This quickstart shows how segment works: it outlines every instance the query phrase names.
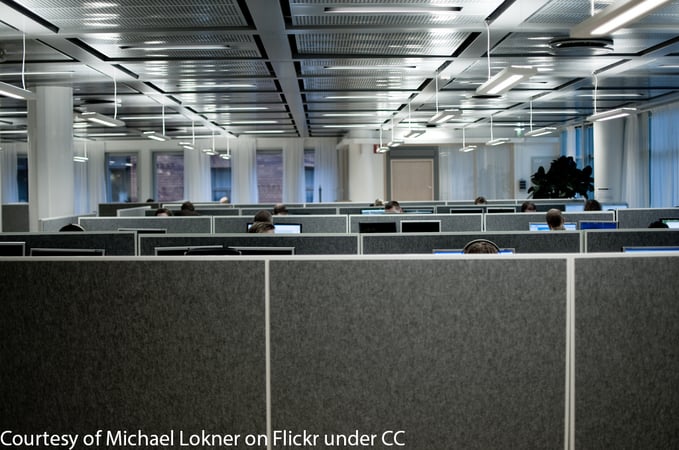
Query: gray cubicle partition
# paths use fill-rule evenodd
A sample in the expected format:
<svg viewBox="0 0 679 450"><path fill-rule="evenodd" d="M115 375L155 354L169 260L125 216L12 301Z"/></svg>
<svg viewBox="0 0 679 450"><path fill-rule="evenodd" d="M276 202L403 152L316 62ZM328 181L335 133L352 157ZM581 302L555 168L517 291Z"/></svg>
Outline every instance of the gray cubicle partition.
<svg viewBox="0 0 679 450"><path fill-rule="evenodd" d="M38 220L38 227L40 232L57 232L64 226L70 224L77 224L80 217L94 217L94 213L89 214L68 216L53 217L41 219Z"/></svg>
<svg viewBox="0 0 679 450"><path fill-rule="evenodd" d="M76 249L105 249L105 255L112 256L133 256L137 254L136 237L136 232L31 232L27 233L0 233L0 241L25 242L25 251L28 256L31 248L53 248Z"/></svg>
<svg viewBox="0 0 679 450"><path fill-rule="evenodd" d="M530 222L545 222L546 218L545 213L541 212L535 213L509 213L487 214L485 217L485 231L528 231ZM563 212L564 221L579 223L579 221L615 221L615 213L611 211L598 211L586 212Z"/></svg>
<svg viewBox="0 0 679 450"><path fill-rule="evenodd" d="M271 403L272 429L305 430L318 435L317 448L333 448L325 444L337 434L366 436L360 448L387 448L395 440L411 449L564 449L566 289L566 260L546 259L515 261L484 259L471 260L398 260L274 261L270 262L271 304ZM526 279L540 279L526 289Z"/></svg>
<svg viewBox="0 0 679 450"><path fill-rule="evenodd" d="M27 232L30 230L29 219L29 207L28 203L9 203L1 205L2 211L1 217L2 219L2 226L0 230L4 232Z"/></svg>
<svg viewBox="0 0 679 450"><path fill-rule="evenodd" d="M588 230L584 232L583 242L585 251L589 253L602 252L621 252L624 247L672 246L679 246L679 230L671 229L632 229L628 230L620 229L615 230Z"/></svg>
<svg viewBox="0 0 679 450"><path fill-rule="evenodd" d="M179 448L179 433L200 435L202 430L211 433L264 433L266 429L265 374L265 266L263 261L184 261L136 259L112 260L105 257L98 261L68 260L50 261L34 258L0 262L0 290L2 294L3 312L0 316L0 356L2 363L0 374L0 429L10 431L2 438L8 440L21 434L78 435L78 442L73 448ZM137 437L138 433L166 435L173 431L174 445L142 445L131 439L129 445L107 439L108 433ZM84 445L85 434L94 434L103 429L100 445ZM184 448L204 448L200 444ZM52 447L47 443L34 448Z"/></svg>
<svg viewBox="0 0 679 450"><path fill-rule="evenodd" d="M196 206L195 208L195 212L202 216L237 216L241 212L237 209L225 205L225 206L202 207ZM178 215L180 211L180 207L167 208L170 209L174 215Z"/></svg>
<svg viewBox="0 0 679 450"><path fill-rule="evenodd" d="M153 209L159 208L159 203L155 202L116 202L114 203L102 203L98 204L98 216L103 217L116 217L119 209L142 207L143 206L149 206Z"/></svg>
<svg viewBox="0 0 679 450"><path fill-rule="evenodd" d="M348 255L355 255L359 253L358 246L358 234L307 234L285 235L242 233L240 234L220 234L206 235L198 234L194 235L186 234L143 234L139 236L140 244L140 255L155 255L155 247L175 247L221 245L225 247L295 247L295 254L306 255L331 255L335 254Z"/></svg>
<svg viewBox="0 0 679 450"><path fill-rule="evenodd" d="M481 238L491 240L502 248L514 249L516 253L579 253L582 248L580 240L582 235L577 231L561 231L557 232L496 232L407 234L397 233L373 234L361 234L361 248L363 254L407 254L411 253L430 254L435 249L462 249L469 241Z"/></svg>
<svg viewBox="0 0 679 450"><path fill-rule="evenodd" d="M679 257L625 257L580 258L575 261L575 410L575 449L679 449L679 357L677 350L679 339L679 304L677 300L679 289Z"/></svg>
<svg viewBox="0 0 679 450"><path fill-rule="evenodd" d="M404 220L416 221L419 220L424 221L439 220L441 223L441 232L454 232L481 231L483 214L401 214L363 215L359 214L357 215L349 215L349 231L352 233L359 233L359 222L373 223L378 222L397 222L397 230L401 230L400 222Z"/></svg>
<svg viewBox="0 0 679 450"><path fill-rule="evenodd" d="M653 222L663 218L679 218L679 208L675 207L676 208L651 208L637 209L629 208L617 210L619 228L646 228Z"/></svg>
<svg viewBox="0 0 679 450"><path fill-rule="evenodd" d="M114 231L120 228L148 228L165 229L169 233L212 233L212 217L208 216L184 216L180 217L81 217L78 222L86 231Z"/></svg>
<svg viewBox="0 0 679 450"><path fill-rule="evenodd" d="M348 220L346 215L283 215L283 216L273 216L274 223L302 224L302 233L346 233L348 229ZM253 216L240 216L236 217L214 217L214 233L244 233L247 229L247 224L253 222Z"/></svg>

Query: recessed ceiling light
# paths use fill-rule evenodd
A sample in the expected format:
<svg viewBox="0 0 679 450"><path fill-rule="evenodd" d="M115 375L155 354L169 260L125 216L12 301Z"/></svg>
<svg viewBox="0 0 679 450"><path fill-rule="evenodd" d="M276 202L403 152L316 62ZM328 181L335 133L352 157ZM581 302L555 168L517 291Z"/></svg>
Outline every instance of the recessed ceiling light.
<svg viewBox="0 0 679 450"><path fill-rule="evenodd" d="M455 14L461 11L461 7L454 6L450 7L446 6L348 6L346 7L325 7L323 12L330 14L431 14L435 15L450 14Z"/></svg>

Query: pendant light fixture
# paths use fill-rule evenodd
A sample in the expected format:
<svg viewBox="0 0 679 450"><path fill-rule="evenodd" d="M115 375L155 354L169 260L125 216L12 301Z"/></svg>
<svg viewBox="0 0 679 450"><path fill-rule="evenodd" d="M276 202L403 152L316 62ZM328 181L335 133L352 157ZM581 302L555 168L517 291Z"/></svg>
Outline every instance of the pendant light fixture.
<svg viewBox="0 0 679 450"><path fill-rule="evenodd" d="M462 127L462 147L458 150L461 152L469 152L474 150L478 147L475 145L466 145L465 132L466 127Z"/></svg>
<svg viewBox="0 0 679 450"><path fill-rule="evenodd" d="M529 117L530 127L530 131L526 132L523 136L531 137L535 137L547 135L554 132L558 129L554 127L544 127L537 129L533 130L533 110L532 106L533 102L531 99L529 103L530 110Z"/></svg>
<svg viewBox="0 0 679 450"><path fill-rule="evenodd" d="M485 143L485 145L490 146L495 146L503 144L509 141L509 139L507 138L499 138L495 139L493 136L493 117L491 113L490 118L490 140Z"/></svg>
<svg viewBox="0 0 679 450"><path fill-rule="evenodd" d="M395 139L394 132L395 134L395 126L394 119L395 113L391 118L391 139L387 145L392 148L395 147L401 146L403 144L403 140L399 139Z"/></svg>
<svg viewBox="0 0 679 450"><path fill-rule="evenodd" d="M226 153L222 153L219 155L222 159L229 160L231 159L230 144L230 140L228 136L227 135L226 146L227 144L227 149Z"/></svg>
<svg viewBox="0 0 679 450"><path fill-rule="evenodd" d="M26 51L25 32L23 35L22 69L21 71L22 83L22 88L17 87L7 83L0 82L0 95L20 100L34 100L36 95L32 92L26 89L25 82L25 61Z"/></svg>
<svg viewBox="0 0 679 450"><path fill-rule="evenodd" d="M383 131L382 125L380 125L379 132L379 146L377 150L377 153L385 153L389 151L391 147L387 146L384 146L383 143L382 135Z"/></svg>
<svg viewBox="0 0 679 450"><path fill-rule="evenodd" d="M428 123L437 125L444 123L453 118L459 116L460 111L456 109L447 109L439 112L438 86L438 80L439 76L438 71L435 75L435 114L429 119Z"/></svg>
<svg viewBox="0 0 679 450"><path fill-rule="evenodd" d="M412 127L411 112L411 102L409 102L408 105L408 130L404 135L405 138L413 138L418 137L425 133L426 130L422 128L417 129L413 129Z"/></svg>
<svg viewBox="0 0 679 450"><path fill-rule="evenodd" d="M162 105L162 133L158 133L154 131L147 131L143 132L144 136L150 139L162 142L169 141L171 138L165 135L165 105Z"/></svg>
<svg viewBox="0 0 679 450"><path fill-rule="evenodd" d="M638 109L629 107L618 108L600 113L597 111L598 79L597 74L593 72L594 88L593 105L594 113L585 120L592 122L600 122L629 116L635 113Z"/></svg>

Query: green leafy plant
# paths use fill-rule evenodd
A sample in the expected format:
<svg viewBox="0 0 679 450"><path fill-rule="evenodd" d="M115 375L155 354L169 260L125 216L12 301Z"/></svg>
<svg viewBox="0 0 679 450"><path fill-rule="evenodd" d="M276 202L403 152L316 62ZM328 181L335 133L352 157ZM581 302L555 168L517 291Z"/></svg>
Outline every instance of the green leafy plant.
<svg viewBox="0 0 679 450"><path fill-rule="evenodd" d="M562 156L551 162L548 172L541 166L531 177L532 187L528 190L528 194L534 198L570 198L575 197L577 193L585 198L594 190L592 173L593 171L591 166L587 166L582 169L578 169L576 163L572 157Z"/></svg>

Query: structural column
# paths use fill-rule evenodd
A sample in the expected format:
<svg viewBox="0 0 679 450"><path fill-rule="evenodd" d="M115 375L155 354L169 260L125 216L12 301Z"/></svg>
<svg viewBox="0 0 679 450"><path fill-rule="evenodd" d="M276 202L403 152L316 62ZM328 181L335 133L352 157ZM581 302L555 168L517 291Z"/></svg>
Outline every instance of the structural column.
<svg viewBox="0 0 679 450"><path fill-rule="evenodd" d="M594 123L593 137L594 145L594 169L595 199L601 202L617 202L621 201L622 189L622 161L624 130L624 119L615 119L607 121Z"/></svg>
<svg viewBox="0 0 679 450"><path fill-rule="evenodd" d="M30 231L38 231L38 220L42 218L66 216L73 215L75 206L74 197L73 127L73 93L71 87L53 86L39 86L33 89L37 99L28 102L28 147L29 179L29 219Z"/></svg>

